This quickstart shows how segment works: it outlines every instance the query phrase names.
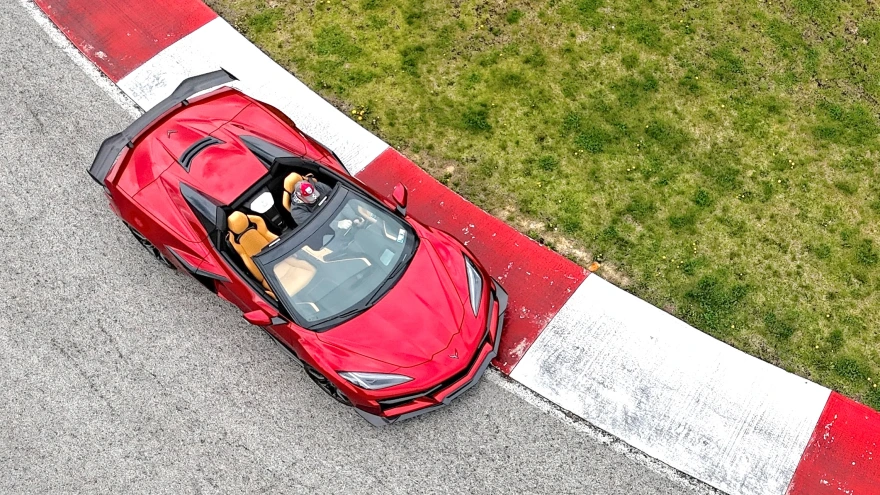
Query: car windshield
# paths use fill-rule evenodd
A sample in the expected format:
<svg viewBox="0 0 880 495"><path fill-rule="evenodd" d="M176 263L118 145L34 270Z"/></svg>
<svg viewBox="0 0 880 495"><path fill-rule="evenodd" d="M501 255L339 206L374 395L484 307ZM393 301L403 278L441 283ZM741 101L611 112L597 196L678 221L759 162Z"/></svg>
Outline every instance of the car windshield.
<svg viewBox="0 0 880 495"><path fill-rule="evenodd" d="M309 327L327 322L337 323L355 315L375 302L391 288L405 268L414 249L416 238L410 226L382 208L344 188L337 188L325 207L298 232L254 258L278 299L293 317L305 322Z"/></svg>

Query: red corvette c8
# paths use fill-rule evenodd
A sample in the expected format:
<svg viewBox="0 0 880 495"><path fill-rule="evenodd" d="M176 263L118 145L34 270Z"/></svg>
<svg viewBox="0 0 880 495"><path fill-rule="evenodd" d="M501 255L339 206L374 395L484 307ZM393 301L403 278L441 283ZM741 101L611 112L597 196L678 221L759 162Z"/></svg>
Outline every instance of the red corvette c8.
<svg viewBox="0 0 880 495"><path fill-rule="evenodd" d="M477 382L497 352L508 295L463 245L446 233L421 224L406 212L407 191L400 183L386 199L350 175L334 153L298 129L282 112L225 85L236 78L222 70L184 80L173 94L102 145L88 173L103 187L111 206L141 244L166 265L190 274L209 290L240 308L247 321L264 329L295 358L322 389L378 427L444 406ZM289 212L294 186L302 180L325 186L311 216L297 224Z"/></svg>

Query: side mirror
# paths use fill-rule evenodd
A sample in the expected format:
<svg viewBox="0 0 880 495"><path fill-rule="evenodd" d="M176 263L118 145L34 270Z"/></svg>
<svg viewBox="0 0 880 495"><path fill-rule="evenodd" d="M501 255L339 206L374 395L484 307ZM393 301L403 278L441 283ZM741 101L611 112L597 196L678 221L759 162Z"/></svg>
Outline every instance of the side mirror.
<svg viewBox="0 0 880 495"><path fill-rule="evenodd" d="M260 326L269 326L271 323L271 319L269 315L264 311L260 310L256 310L244 314L243 317L247 322L253 325Z"/></svg>
<svg viewBox="0 0 880 495"><path fill-rule="evenodd" d="M396 211L402 216L406 215L407 202L408 192L406 188L402 183L398 183L394 188L392 194L392 198L396 206Z"/></svg>

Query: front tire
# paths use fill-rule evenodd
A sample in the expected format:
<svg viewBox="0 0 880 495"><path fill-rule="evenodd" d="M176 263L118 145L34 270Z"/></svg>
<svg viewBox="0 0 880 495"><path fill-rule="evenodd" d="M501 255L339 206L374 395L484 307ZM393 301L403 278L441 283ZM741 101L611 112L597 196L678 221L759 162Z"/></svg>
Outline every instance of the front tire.
<svg viewBox="0 0 880 495"><path fill-rule="evenodd" d="M306 374L326 393L338 402L347 406L352 406L351 402L333 383L314 368L303 361L303 364Z"/></svg>
<svg viewBox="0 0 880 495"><path fill-rule="evenodd" d="M175 266L160 252L158 248L154 245L142 234L131 226L126 224L127 227L138 242L140 244L155 258L161 263L168 268L175 269Z"/></svg>

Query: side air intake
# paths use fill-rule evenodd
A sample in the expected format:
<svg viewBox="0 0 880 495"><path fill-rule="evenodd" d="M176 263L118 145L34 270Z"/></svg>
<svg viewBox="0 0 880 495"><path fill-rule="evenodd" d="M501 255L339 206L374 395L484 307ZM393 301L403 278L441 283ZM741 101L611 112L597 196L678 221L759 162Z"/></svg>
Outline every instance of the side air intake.
<svg viewBox="0 0 880 495"><path fill-rule="evenodd" d="M182 181L179 185L182 196L209 235L219 232L223 232L226 228L226 216L222 210L220 202L184 183Z"/></svg>

